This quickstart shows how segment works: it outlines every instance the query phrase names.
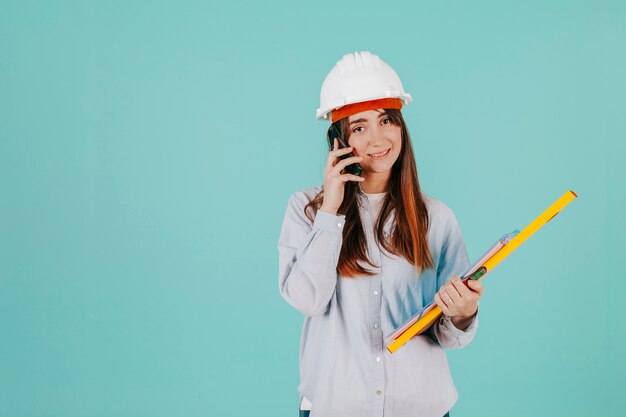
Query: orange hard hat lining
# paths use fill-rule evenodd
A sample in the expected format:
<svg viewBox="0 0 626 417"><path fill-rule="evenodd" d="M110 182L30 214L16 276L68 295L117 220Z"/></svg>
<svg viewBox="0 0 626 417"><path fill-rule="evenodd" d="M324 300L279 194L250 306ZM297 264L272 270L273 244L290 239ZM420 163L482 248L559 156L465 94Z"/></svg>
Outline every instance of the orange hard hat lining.
<svg viewBox="0 0 626 417"><path fill-rule="evenodd" d="M332 111L331 116L331 121L332 123L355 114L365 111L383 108L398 109L402 109L402 101L397 98L382 98L384 99L379 99L349 104L338 109Z"/></svg>

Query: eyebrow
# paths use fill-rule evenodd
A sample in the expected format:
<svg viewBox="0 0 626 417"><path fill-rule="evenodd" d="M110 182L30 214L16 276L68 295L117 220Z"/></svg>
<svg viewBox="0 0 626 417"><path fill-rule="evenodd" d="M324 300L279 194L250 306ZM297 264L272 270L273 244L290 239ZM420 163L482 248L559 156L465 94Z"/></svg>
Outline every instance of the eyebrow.
<svg viewBox="0 0 626 417"><path fill-rule="evenodd" d="M357 123L365 122L369 121L366 119L360 118L362 119L353 120L355 121L350 122L350 125ZM384 112L381 112L378 117L378 118L388 115Z"/></svg>

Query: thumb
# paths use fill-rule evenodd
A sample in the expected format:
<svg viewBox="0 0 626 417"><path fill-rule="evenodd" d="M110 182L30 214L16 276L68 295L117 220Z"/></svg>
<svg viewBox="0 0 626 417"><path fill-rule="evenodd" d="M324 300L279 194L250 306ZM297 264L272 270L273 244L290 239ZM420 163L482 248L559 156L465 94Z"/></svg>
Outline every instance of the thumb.
<svg viewBox="0 0 626 417"><path fill-rule="evenodd" d="M482 288L482 283L479 282L474 280L468 280L468 284L471 289L477 292L481 292Z"/></svg>

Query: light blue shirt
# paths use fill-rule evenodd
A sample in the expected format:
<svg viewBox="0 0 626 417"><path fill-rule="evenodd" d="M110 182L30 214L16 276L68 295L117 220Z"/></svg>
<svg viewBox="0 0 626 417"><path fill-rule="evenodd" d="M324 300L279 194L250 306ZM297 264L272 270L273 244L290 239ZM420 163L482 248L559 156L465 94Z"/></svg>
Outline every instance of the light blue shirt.
<svg viewBox="0 0 626 417"><path fill-rule="evenodd" d="M337 273L345 216L318 211L312 224L302 212L306 204L322 189L318 186L295 192L289 199L278 244L279 256L279 291L286 301L305 315L302 331L300 354L300 395L311 402L311 417L412 417L441 417L452 408L459 397L449 370L444 348L460 349L472 340L478 325L478 314L465 331L457 329L448 317L443 316L433 327L433 335L418 335L393 354L387 350L383 339L432 300L440 287L454 276L463 273L470 264L459 225L451 209L436 199L424 195L429 218L428 242L435 268L418 274L414 266L401 257L389 253L377 245L374 236L374 214L368 198L359 188L358 197L360 213L367 242L368 258L380 267L375 269L376 275L350 278L343 277ZM394 219L393 211L384 228L387 237L391 231Z"/></svg>

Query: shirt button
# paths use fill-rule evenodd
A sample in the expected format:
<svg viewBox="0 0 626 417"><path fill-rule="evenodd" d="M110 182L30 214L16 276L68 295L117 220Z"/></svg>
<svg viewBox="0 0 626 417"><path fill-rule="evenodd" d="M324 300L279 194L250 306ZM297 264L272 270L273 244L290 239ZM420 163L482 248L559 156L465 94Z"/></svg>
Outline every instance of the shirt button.
<svg viewBox="0 0 626 417"><path fill-rule="evenodd" d="M377 395L381 395L382 393L382 391L381 390L377 390L376 393Z"/></svg>
<svg viewBox="0 0 626 417"><path fill-rule="evenodd" d="M339 228L340 227L343 225L340 223L337 224Z"/></svg>
<svg viewBox="0 0 626 417"><path fill-rule="evenodd" d="M377 356L376 359L377 362L380 362L381 360L380 356Z"/></svg>
<svg viewBox="0 0 626 417"><path fill-rule="evenodd" d="M376 329L378 329L379 325L377 324L375 324L374 327Z"/></svg>
<svg viewBox="0 0 626 417"><path fill-rule="evenodd" d="M376 289L373 293L374 295L378 295L378 291Z"/></svg>

